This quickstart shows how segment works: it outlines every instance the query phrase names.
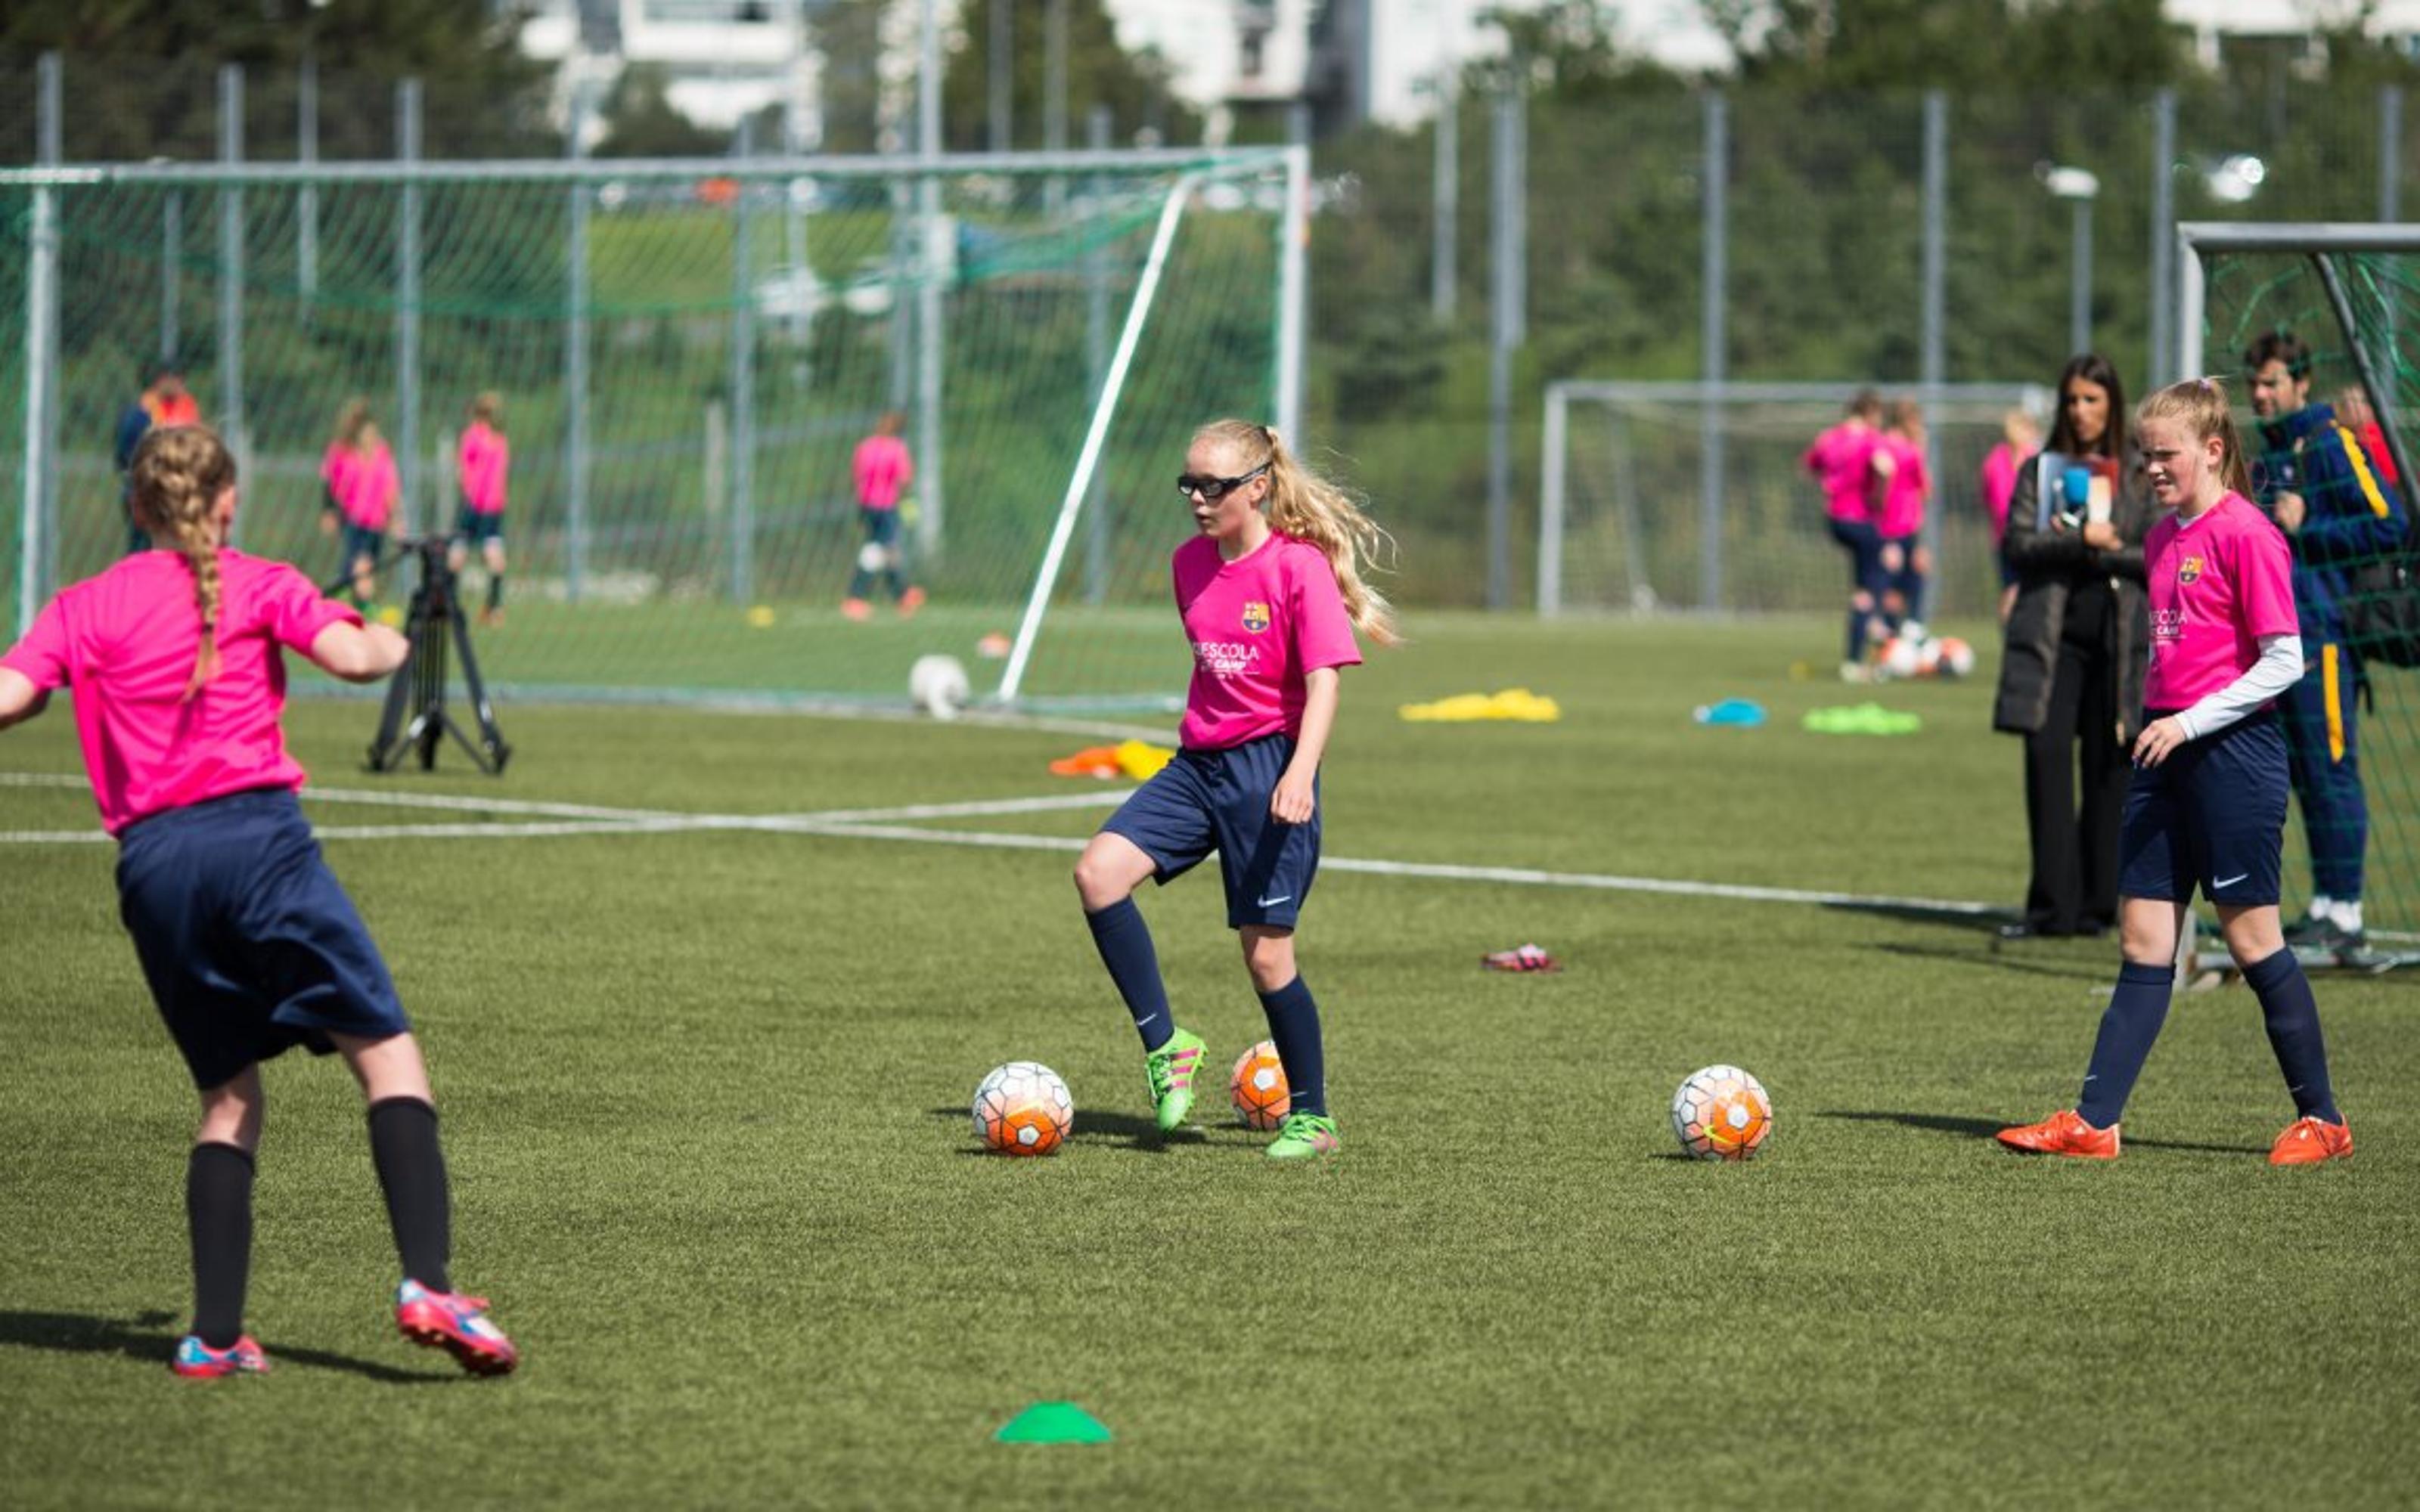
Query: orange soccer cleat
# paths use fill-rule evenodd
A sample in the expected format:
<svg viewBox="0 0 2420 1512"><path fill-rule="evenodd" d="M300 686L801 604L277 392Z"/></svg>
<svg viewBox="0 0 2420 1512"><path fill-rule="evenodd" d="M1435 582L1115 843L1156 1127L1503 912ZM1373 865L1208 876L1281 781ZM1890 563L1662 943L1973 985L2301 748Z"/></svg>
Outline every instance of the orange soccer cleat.
<svg viewBox="0 0 2420 1512"><path fill-rule="evenodd" d="M2095 1128L2071 1109L2061 1111L2038 1123L2000 1129L1995 1137L2005 1146L2019 1152L2055 1154L2086 1159L2113 1160L2120 1153L2119 1125L2114 1124L2105 1129Z"/></svg>
<svg viewBox="0 0 2420 1512"><path fill-rule="evenodd" d="M2339 1158L2350 1158L2354 1149L2348 1123L2328 1123L2316 1117L2303 1117L2284 1130L2272 1146L2268 1161L2273 1166L2315 1164Z"/></svg>
<svg viewBox="0 0 2420 1512"><path fill-rule="evenodd" d="M872 605L866 600L853 595L844 599L840 610L845 618L857 622L864 622L872 616Z"/></svg>

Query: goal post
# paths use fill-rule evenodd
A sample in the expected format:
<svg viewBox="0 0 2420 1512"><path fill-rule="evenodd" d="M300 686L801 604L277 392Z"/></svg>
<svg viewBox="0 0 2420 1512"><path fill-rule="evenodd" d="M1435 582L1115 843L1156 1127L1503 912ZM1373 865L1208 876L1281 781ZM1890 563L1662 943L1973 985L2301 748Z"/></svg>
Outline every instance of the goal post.
<svg viewBox="0 0 2420 1512"><path fill-rule="evenodd" d="M1925 528L1936 563L1931 614L1988 615L1993 592L1988 522L1978 499L1977 473L2011 409L2047 421L2052 395L2040 385L2012 383L1720 382L1572 379L1550 383L1544 393L1536 579L1539 614L1679 611L1707 613L1836 612L1846 583L1813 483L1798 466L1805 447L1862 388L1918 401L1927 415L1933 490Z"/></svg>
<svg viewBox="0 0 2420 1512"><path fill-rule="evenodd" d="M998 648L1017 631L1017 698L1029 703L1159 704L1181 694L1187 662L1167 623L1165 557L1185 533L1164 486L1199 423L1233 413L1299 430L1309 153L1298 147L912 157L64 165L0 170L0 469L19 481L0 517L0 625L13 636L55 587L103 569L127 543L111 439L149 359L177 359L207 421L225 429L244 477L238 543L329 580L340 567L319 530L319 459L348 397L365 398L405 482L397 523L411 533L451 530L458 505L453 445L474 396L500 392L512 453L503 623L482 636L482 659L500 696L907 702L908 667L928 653L959 656L980 695L1000 692ZM918 472L901 500L899 565L927 598L909 618L877 571L864 621L843 617L865 543L850 470L855 444L895 410ZM381 579L379 601L399 603L411 585Z"/></svg>
<svg viewBox="0 0 2420 1512"><path fill-rule="evenodd" d="M2184 223L2179 225L2179 372L2226 378L2257 467L2261 444L2242 372L2244 354L2264 332L2290 332L2312 349L2310 400L2333 405L2341 423L2347 402L2366 401L2377 431L2355 435L2378 481L2400 496L2409 529L2416 483L2414 418L2420 416L2420 226L2407 224ZM2335 705L2355 733L2351 752L2366 799L2366 829L2362 839L2364 922L2382 963L2404 964L2420 945L2420 670L2396 666L2355 632ZM2286 856L2285 905L2291 918L2314 891L2308 816L2299 799L2293 806ZM2412 537L2390 555L2411 562Z"/></svg>

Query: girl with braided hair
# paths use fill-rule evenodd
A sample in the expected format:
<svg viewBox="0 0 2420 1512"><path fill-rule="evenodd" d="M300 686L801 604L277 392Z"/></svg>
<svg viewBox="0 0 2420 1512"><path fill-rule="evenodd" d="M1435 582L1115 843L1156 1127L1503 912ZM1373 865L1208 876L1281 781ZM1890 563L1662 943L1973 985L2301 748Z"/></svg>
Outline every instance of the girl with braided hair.
<svg viewBox="0 0 2420 1512"><path fill-rule="evenodd" d="M1074 876L1094 943L1142 1039L1157 1128L1167 1134L1186 1121L1205 1041L1173 1022L1148 928L1131 895L1146 878L1164 885L1217 851L1233 928L1289 1082L1290 1110L1266 1154L1279 1160L1322 1156L1338 1149L1338 1129L1326 1104L1318 1007L1295 966L1294 937L1320 857L1318 767L1337 713L1341 668L1360 663L1356 630L1385 645L1398 640L1389 605L1365 580L1362 571L1388 537L1347 494L1297 461L1269 426L1221 419L1196 431L1176 486L1189 502L1197 534L1177 548L1171 563L1176 603L1196 659L1175 758L1131 796L1088 843Z"/></svg>
<svg viewBox="0 0 2420 1512"><path fill-rule="evenodd" d="M104 829L117 841L121 911L159 1012L189 1068L203 1107L186 1174L196 1305L193 1327L171 1356L176 1374L201 1380L267 1370L268 1359L242 1329L251 1238L253 1173L265 1106L259 1063L295 1045L343 1056L365 1092L373 1157L403 1266L395 1316L408 1338L447 1350L473 1373L502 1374L518 1364L513 1344L485 1318L485 1301L450 1291L448 1190L427 1071L382 959L354 907L328 869L295 798L307 776L282 742L286 650L349 682L370 683L396 671L409 649L402 636L327 599L301 571L225 546L237 504L236 464L214 431L190 426L150 432L130 466L133 517L163 548L138 553L59 594L0 660L0 730L40 713L54 689L70 687L82 749Z"/></svg>

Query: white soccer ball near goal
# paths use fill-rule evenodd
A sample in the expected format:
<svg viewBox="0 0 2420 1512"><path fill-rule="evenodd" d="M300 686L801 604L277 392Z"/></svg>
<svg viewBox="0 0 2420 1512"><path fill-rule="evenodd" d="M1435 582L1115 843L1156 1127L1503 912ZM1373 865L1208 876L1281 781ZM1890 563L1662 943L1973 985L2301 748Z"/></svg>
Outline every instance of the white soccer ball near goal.
<svg viewBox="0 0 2420 1512"><path fill-rule="evenodd" d="M970 699L970 684L963 664L951 656L934 654L922 656L911 667L908 690L915 704L937 718L954 718Z"/></svg>

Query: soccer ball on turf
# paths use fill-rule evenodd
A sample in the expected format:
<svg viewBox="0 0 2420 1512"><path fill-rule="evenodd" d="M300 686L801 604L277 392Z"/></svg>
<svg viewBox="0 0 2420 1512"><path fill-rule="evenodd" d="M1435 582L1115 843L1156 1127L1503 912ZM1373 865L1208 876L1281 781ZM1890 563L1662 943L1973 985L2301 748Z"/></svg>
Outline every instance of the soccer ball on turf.
<svg viewBox="0 0 2420 1512"><path fill-rule="evenodd" d="M1972 646L1959 638L1943 637L1929 643L1938 675L1947 678L1962 678L1971 675L1975 669L1976 656Z"/></svg>
<svg viewBox="0 0 2420 1512"><path fill-rule="evenodd" d="M1741 1162L1754 1154L1771 1131L1774 1114L1765 1089L1754 1075L1735 1066L1714 1065L1696 1072L1682 1083L1671 1103L1672 1126L1684 1151L1695 1158Z"/></svg>
<svg viewBox="0 0 2420 1512"><path fill-rule="evenodd" d="M1067 1086L1056 1072L1036 1061L1015 1061L999 1066L984 1078L973 1097L971 1112L976 1135L989 1149L1016 1156L1045 1155L1056 1149L1072 1130L1074 1110Z"/></svg>
<svg viewBox="0 0 2420 1512"><path fill-rule="evenodd" d="M1917 676L1923 670L1920 649L1917 641L1906 636L1893 636L1883 642L1876 654L1875 670L1879 676L1887 679L1904 679Z"/></svg>
<svg viewBox="0 0 2420 1512"><path fill-rule="evenodd" d="M925 655L910 666L909 692L916 704L937 718L953 719L970 698L970 684L966 670L956 658L943 655Z"/></svg>
<svg viewBox="0 0 2420 1512"><path fill-rule="evenodd" d="M1231 1076L1231 1101L1241 1121L1249 1128L1264 1131L1277 1129L1290 1110L1290 1088L1280 1057L1272 1041L1264 1040L1244 1051L1234 1064Z"/></svg>

